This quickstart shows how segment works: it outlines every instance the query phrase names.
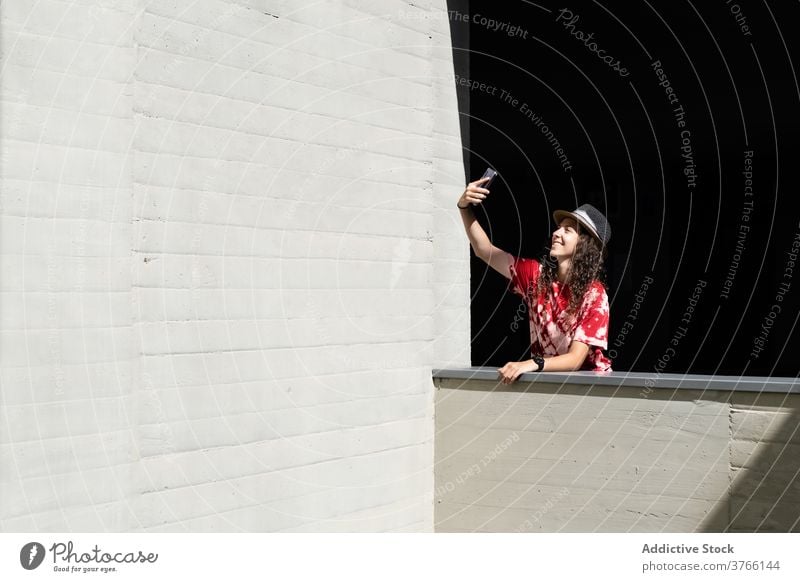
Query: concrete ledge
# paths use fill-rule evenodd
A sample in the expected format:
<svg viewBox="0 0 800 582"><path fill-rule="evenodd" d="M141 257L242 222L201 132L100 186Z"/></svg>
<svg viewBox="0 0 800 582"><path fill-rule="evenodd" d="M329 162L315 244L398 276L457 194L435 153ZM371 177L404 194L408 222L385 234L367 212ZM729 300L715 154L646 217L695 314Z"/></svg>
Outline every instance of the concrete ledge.
<svg viewBox="0 0 800 582"><path fill-rule="evenodd" d="M570 373L564 372L527 373L521 375L516 383L537 383L604 386L661 388L666 389L716 390L741 392L800 393L800 378L675 374L666 374L635 372L619 372L601 373L583 371ZM493 381L497 380L497 369L492 367L433 369L433 379L457 379Z"/></svg>
<svg viewBox="0 0 800 582"><path fill-rule="evenodd" d="M800 400L795 379L753 378L690 375L562 373L528 374L510 386L497 383L496 369L487 367L435 371L435 532L800 532ZM658 376L660 389L648 388Z"/></svg>

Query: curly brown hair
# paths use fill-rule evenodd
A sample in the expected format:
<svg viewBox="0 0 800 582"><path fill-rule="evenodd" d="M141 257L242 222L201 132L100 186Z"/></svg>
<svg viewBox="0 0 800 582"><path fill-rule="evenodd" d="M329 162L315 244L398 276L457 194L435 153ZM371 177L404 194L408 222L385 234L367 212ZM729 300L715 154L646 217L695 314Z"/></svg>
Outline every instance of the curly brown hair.
<svg viewBox="0 0 800 582"><path fill-rule="evenodd" d="M593 281L598 280L606 288L604 266L607 250L595 237L590 234L578 223L578 229L579 237L571 263L570 270L565 286L570 290L570 299L566 312L567 316L574 319L577 315L585 296L589 290ZM550 257L549 248L540 261L541 269L536 288L536 296L547 298L547 291L557 279L557 263Z"/></svg>

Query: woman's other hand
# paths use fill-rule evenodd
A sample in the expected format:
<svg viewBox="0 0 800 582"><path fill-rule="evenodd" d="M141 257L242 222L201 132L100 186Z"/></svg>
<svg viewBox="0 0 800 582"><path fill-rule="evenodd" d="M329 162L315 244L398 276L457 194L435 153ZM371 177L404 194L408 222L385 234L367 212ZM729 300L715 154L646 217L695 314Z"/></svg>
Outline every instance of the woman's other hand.
<svg viewBox="0 0 800 582"><path fill-rule="evenodd" d="M519 362L509 362L501 368L498 369L498 379L500 379L502 384L511 384L523 373L537 371L538 365L531 359Z"/></svg>

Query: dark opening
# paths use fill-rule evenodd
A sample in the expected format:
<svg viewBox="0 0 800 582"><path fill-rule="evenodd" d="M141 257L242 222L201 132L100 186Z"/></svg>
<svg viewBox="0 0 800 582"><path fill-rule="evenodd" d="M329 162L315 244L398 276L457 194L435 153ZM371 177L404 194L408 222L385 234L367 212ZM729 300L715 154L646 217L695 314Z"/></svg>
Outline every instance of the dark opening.
<svg viewBox="0 0 800 582"><path fill-rule="evenodd" d="M800 88L793 63L800 63L800 52L790 24L800 22L798 3L749 4L654 1L637 3L555 2L471 2L450 0L448 4L468 182L479 178L488 165L500 172L488 201L475 213L494 244L518 256L538 257L544 252L553 228L552 212L589 202L607 214L613 230L606 270L611 312L608 351L614 370L797 377L797 324L800 293L800 220L797 171ZM495 366L529 357L530 340L526 315L519 326L520 299L507 291L507 281L472 254L472 364Z"/></svg>

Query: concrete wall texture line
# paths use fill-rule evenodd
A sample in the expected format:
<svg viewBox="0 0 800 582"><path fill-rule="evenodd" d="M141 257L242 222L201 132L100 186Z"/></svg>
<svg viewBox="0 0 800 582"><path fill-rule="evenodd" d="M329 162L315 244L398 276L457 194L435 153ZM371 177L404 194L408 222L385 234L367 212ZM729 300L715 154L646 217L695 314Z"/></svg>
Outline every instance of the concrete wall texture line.
<svg viewBox="0 0 800 582"><path fill-rule="evenodd" d="M192 3L137 0L4 0L0 6L0 384L0 531L433 531L433 368L469 365L468 251L453 203L464 178L446 3L440 0L379 5L362 0L200 0ZM450 266L443 274L433 267L444 259Z"/></svg>

